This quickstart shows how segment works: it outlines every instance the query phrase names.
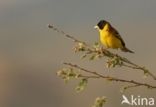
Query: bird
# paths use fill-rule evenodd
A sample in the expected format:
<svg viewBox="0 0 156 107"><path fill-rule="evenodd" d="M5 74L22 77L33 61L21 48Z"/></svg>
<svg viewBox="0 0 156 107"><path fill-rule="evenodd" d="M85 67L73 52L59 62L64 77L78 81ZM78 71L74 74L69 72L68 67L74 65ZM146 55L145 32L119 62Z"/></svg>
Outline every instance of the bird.
<svg viewBox="0 0 156 107"><path fill-rule="evenodd" d="M100 20L96 26L93 27L99 31L100 38L100 42L107 48L117 49L121 49L121 51L126 52L134 53L134 52L127 48L125 43L124 41L117 30L107 21L105 20Z"/></svg>

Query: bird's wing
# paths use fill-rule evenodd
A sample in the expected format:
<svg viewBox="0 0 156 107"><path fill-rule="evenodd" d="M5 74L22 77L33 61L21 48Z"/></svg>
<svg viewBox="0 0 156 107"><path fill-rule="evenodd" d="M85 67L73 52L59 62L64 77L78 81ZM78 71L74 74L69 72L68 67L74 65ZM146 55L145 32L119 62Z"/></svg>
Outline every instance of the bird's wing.
<svg viewBox="0 0 156 107"><path fill-rule="evenodd" d="M110 29L114 34L114 36L121 40L122 45L125 46L125 43L121 37L119 33L116 29L111 26Z"/></svg>

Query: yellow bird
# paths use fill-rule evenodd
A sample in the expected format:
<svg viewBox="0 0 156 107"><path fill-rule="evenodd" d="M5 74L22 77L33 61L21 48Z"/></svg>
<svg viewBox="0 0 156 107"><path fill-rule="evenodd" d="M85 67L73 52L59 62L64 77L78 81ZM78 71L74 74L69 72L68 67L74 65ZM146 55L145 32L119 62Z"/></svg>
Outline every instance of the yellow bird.
<svg viewBox="0 0 156 107"><path fill-rule="evenodd" d="M102 44L106 46L106 48L120 49L125 52L127 52L134 53L134 52L130 50L126 47L125 43L116 29L112 27L110 23L104 20L101 20L94 28L98 29L98 30L100 34L100 40Z"/></svg>

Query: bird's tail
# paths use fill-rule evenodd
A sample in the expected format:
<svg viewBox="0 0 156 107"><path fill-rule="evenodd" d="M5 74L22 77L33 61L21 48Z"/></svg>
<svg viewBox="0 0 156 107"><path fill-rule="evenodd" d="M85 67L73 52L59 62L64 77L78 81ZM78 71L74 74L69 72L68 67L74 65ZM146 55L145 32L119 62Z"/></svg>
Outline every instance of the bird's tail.
<svg viewBox="0 0 156 107"><path fill-rule="evenodd" d="M124 52L126 52L135 53L129 49L125 47L124 46L121 50Z"/></svg>

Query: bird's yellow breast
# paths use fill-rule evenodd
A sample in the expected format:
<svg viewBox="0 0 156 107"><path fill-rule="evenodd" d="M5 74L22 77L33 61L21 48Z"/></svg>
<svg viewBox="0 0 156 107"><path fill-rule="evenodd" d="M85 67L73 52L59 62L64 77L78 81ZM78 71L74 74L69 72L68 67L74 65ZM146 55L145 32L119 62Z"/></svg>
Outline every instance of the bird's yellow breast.
<svg viewBox="0 0 156 107"><path fill-rule="evenodd" d="M114 33L112 33L106 30L101 30L100 33L100 39L101 43L107 47L108 48L112 48L116 49L119 48L123 48L123 46L120 39L117 38Z"/></svg>

